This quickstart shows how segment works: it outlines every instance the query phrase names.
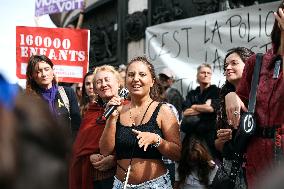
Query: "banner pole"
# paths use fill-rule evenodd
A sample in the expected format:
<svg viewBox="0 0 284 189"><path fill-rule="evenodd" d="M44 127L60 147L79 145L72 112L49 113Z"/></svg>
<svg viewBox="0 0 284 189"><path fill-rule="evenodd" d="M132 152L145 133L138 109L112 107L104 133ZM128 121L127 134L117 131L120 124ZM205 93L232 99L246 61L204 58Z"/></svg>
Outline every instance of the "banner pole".
<svg viewBox="0 0 284 189"><path fill-rule="evenodd" d="M39 27L39 17L35 16L34 17L35 26L38 27Z"/></svg>
<svg viewBox="0 0 284 189"><path fill-rule="evenodd" d="M83 5L80 12L77 24L76 29L80 29L82 25L84 17L84 13L87 2L87 0L84 0Z"/></svg>

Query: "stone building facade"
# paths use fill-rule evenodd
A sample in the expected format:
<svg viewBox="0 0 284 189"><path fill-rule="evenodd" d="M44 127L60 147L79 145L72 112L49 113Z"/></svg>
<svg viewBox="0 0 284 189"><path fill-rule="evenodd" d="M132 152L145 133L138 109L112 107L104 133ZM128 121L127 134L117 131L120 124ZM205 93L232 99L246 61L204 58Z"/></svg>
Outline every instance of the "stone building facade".
<svg viewBox="0 0 284 189"><path fill-rule="evenodd" d="M50 15L51 18L58 27L70 27L70 25L76 26L80 15L84 17L81 28L90 29L90 68L100 65L109 64L116 66L127 63L132 58L136 56L145 54L145 33L146 27L176 20L202 15L208 14L220 11L261 3L271 2L276 0L87 0L87 1L84 11L76 10L70 12Z"/></svg>

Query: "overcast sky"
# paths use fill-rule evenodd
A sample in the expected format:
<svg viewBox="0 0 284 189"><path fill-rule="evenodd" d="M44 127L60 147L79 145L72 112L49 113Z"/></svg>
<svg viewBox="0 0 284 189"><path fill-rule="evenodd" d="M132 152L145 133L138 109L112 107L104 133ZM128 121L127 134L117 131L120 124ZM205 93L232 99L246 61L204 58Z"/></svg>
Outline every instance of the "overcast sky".
<svg viewBox="0 0 284 189"><path fill-rule="evenodd" d="M0 64L0 73L4 75L10 82L14 83L18 81L16 74L16 26L36 26L36 21L37 19L38 26L43 27L49 27L54 28L55 26L50 19L48 15L41 16L35 19L34 15L35 9L35 0L6 0L4 3L2 0L1 7L0 15L1 20L0 39L0 53L1 57ZM19 82L23 84L23 81Z"/></svg>

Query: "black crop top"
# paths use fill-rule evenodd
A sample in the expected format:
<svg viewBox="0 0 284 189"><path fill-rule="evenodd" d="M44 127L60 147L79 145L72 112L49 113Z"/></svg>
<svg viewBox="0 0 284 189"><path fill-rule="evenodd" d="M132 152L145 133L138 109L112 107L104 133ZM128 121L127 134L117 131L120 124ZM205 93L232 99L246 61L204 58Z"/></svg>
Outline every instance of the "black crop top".
<svg viewBox="0 0 284 189"><path fill-rule="evenodd" d="M151 145L149 145L146 151L144 151L144 147L140 148L137 141L136 135L132 130L133 128L139 131L144 132L150 132L155 133L162 137L163 137L163 135L161 129L160 129L156 120L162 103L159 103L155 110L154 111L149 121L143 124L132 127L122 125L119 121L117 122L116 126L115 147L116 153L116 157L118 160L123 159L139 158L144 159L161 159L162 157L161 153L159 152L157 148L156 148ZM134 152L133 149L133 145L135 145L134 150ZM131 157L132 153L133 152L133 156Z"/></svg>

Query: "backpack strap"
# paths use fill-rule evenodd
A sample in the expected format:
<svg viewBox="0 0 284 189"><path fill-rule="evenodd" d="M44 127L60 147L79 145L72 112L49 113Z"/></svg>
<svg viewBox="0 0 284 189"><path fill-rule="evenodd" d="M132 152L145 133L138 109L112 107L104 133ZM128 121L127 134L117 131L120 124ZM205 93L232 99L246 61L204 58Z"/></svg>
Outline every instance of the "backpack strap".
<svg viewBox="0 0 284 189"><path fill-rule="evenodd" d="M64 105L67 109L70 114L70 105L68 97L65 90L63 86L58 86L58 90L61 97L63 101Z"/></svg>
<svg viewBox="0 0 284 189"><path fill-rule="evenodd" d="M251 83L251 87L249 96L248 111L249 112L254 113L255 109L256 101L257 92L258 88L259 78L262 63L263 55L262 53L257 53L256 56L256 62L254 66L254 70Z"/></svg>

